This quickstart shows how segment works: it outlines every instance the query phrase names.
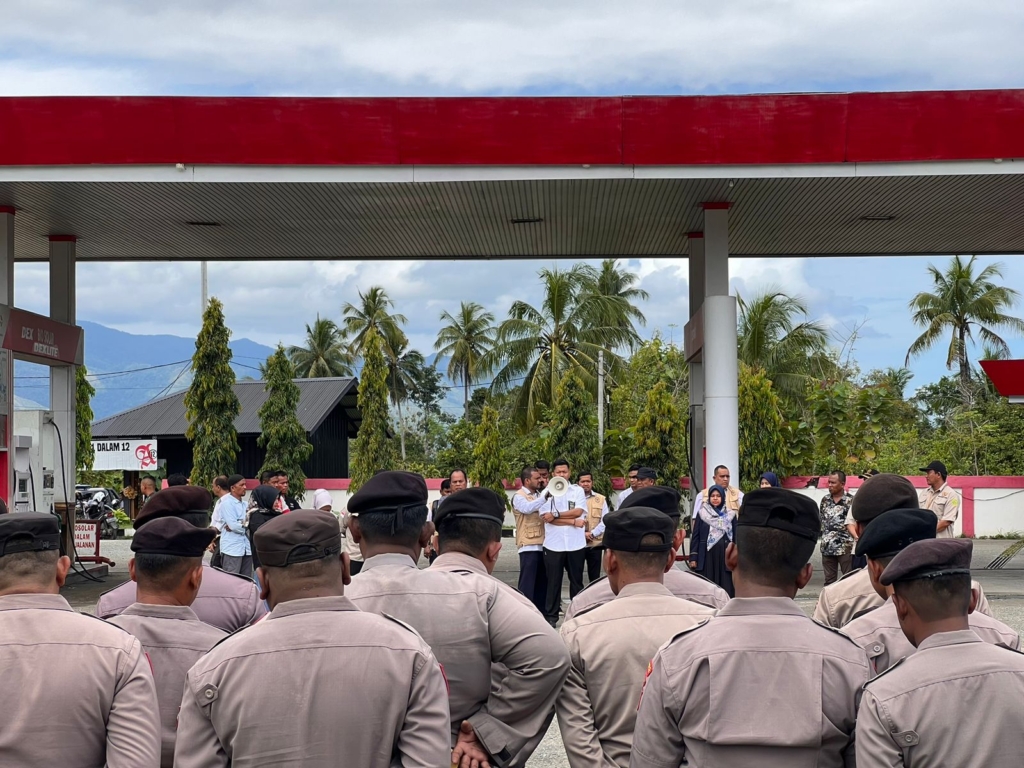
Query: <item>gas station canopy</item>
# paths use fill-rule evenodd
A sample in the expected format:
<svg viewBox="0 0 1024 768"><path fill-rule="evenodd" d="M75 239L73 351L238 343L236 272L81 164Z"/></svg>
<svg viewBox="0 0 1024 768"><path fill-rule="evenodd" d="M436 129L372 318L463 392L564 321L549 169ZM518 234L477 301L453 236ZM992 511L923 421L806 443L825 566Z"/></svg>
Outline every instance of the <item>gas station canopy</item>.
<svg viewBox="0 0 1024 768"><path fill-rule="evenodd" d="M49 235L76 236L76 260L190 260L676 256L689 253L688 231L703 229L702 202L729 202L729 256L1024 253L1024 90L697 97L370 99L253 98L0 98L0 207L15 208L15 259L47 260Z"/></svg>

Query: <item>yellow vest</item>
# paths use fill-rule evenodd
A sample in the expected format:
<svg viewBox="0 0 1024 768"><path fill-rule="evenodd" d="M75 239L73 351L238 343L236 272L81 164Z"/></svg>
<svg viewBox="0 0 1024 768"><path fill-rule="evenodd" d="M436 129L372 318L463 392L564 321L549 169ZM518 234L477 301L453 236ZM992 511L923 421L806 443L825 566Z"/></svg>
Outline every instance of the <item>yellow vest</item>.
<svg viewBox="0 0 1024 768"><path fill-rule="evenodd" d="M606 498L601 494L593 493L587 499L587 511L586 526L585 530L589 532L594 530L600 524L602 512ZM603 534L599 537L595 537L592 541L588 543L588 547L593 547L600 546L603 539Z"/></svg>

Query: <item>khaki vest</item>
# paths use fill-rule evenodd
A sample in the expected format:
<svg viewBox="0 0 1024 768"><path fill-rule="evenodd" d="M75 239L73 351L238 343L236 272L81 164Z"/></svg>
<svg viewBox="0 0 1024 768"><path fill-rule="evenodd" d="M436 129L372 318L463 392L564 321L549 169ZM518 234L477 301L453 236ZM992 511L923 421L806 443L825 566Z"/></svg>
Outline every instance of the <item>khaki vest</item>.
<svg viewBox="0 0 1024 768"><path fill-rule="evenodd" d="M594 530L601 523L601 515L605 500L604 495L593 493L587 500L587 511L586 526L585 530L589 532ZM594 538L594 540L588 543L588 547L595 547L601 545L603 538L603 533L602 536Z"/></svg>
<svg viewBox="0 0 1024 768"><path fill-rule="evenodd" d="M531 545L543 545L545 537L544 523L539 513L524 515L513 508L513 512L516 524L516 547ZM525 488L521 488L517 493L530 501L536 500L536 495L528 492Z"/></svg>
<svg viewBox="0 0 1024 768"><path fill-rule="evenodd" d="M740 510L740 502L739 489L730 485L726 489L725 507L730 510L737 512ZM701 501L707 501L708 489L704 489L701 493Z"/></svg>

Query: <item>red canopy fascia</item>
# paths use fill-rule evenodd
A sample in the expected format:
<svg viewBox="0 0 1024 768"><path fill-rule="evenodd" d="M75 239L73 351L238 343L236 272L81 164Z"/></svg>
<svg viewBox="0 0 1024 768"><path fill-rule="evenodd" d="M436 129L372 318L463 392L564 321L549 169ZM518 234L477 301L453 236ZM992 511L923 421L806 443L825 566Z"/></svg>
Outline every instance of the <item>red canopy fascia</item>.
<svg viewBox="0 0 1024 768"><path fill-rule="evenodd" d="M980 362L981 367L988 376L999 393L1005 397L1015 398L1024 397L1024 360L989 360Z"/></svg>

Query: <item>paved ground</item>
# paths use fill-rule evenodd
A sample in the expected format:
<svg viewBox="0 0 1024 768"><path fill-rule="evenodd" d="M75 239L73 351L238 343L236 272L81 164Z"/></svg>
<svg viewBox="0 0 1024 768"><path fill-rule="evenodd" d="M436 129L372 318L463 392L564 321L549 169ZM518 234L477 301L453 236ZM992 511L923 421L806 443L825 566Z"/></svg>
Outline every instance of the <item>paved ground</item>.
<svg viewBox="0 0 1024 768"><path fill-rule="evenodd" d="M972 576L981 583L997 617L1024 635L1024 548L998 570L986 570L985 566L989 564L1015 542L1005 540L980 540L975 542ZM102 541L101 553L117 562L101 584L77 578L62 591L75 609L91 612L100 593L115 586L127 579L127 562L131 554L128 541ZM528 765L538 768L562 768L567 765L557 726L555 722ZM494 575L507 583L515 585L518 577L518 560L513 543L507 538ZM807 588L798 596L797 601L808 614L812 613L823 583L820 561L815 555L815 574ZM568 586L563 585L564 597L568 599Z"/></svg>

